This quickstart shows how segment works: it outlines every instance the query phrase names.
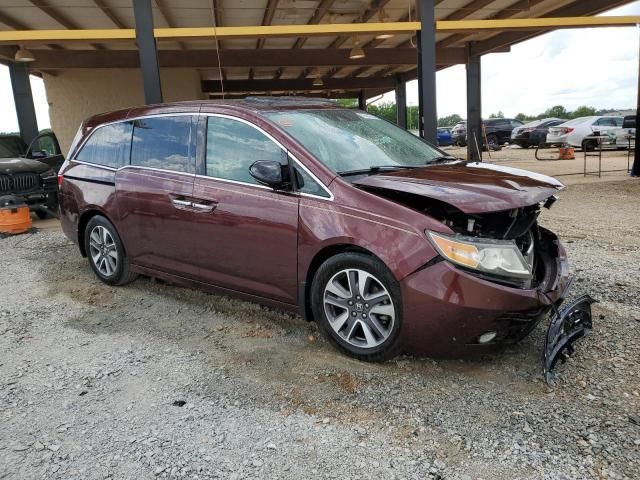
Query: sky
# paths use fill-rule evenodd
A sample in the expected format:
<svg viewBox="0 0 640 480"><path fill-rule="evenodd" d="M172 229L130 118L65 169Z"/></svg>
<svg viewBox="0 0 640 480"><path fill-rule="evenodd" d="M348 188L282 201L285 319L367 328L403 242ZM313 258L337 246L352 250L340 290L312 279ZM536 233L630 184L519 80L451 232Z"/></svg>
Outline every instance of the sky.
<svg viewBox="0 0 640 480"><path fill-rule="evenodd" d="M635 107L638 82L638 58L640 35L638 27L613 27L592 29L561 30L540 36L512 47L511 52L491 54L482 57L482 101L483 117L501 111L510 118L520 113L537 114L554 105L564 105L569 111L583 104L597 108L630 109ZM466 118L466 91L465 66L457 65L437 73L437 110L440 117L456 113ZM7 66L0 65L0 132L17 131L17 122ZM36 77L30 77L39 129L50 127L45 89L42 80ZM605 15L640 15L640 0L610 11ZM407 83L407 100L410 105L418 105L417 81ZM387 94L381 101L394 101L394 94Z"/></svg>

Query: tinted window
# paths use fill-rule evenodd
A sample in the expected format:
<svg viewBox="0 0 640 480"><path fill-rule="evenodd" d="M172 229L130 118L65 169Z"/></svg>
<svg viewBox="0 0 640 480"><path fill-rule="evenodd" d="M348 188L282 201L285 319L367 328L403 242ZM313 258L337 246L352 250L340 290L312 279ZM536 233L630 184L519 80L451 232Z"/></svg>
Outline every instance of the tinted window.
<svg viewBox="0 0 640 480"><path fill-rule="evenodd" d="M555 120L551 121L545 126L549 127L556 126L561 124L564 123L564 120Z"/></svg>
<svg viewBox="0 0 640 480"><path fill-rule="evenodd" d="M295 170L297 178L298 187L298 191L305 193L323 197L330 198L330 195L305 171L302 168L296 167Z"/></svg>
<svg viewBox="0 0 640 480"><path fill-rule="evenodd" d="M132 125L129 121L99 127L95 130L75 158L78 160L114 168L118 168L128 164L131 144Z"/></svg>
<svg viewBox="0 0 640 480"><path fill-rule="evenodd" d="M282 149L264 134L252 126L237 120L219 117L209 117L207 123L206 171L208 176L256 184L259 183L249 174L249 168L256 160L269 160L281 162L282 158Z"/></svg>
<svg viewBox="0 0 640 480"><path fill-rule="evenodd" d="M606 126L615 126L617 125L615 119L613 118L600 118L595 124L595 125Z"/></svg>
<svg viewBox="0 0 640 480"><path fill-rule="evenodd" d="M517 120L511 120L510 123L513 128L515 128L519 127L523 125L523 123Z"/></svg>
<svg viewBox="0 0 640 480"><path fill-rule="evenodd" d="M172 116L149 118L134 120L133 142L131 150L131 165L183 172L194 173L194 168L190 158L191 130L191 116Z"/></svg>

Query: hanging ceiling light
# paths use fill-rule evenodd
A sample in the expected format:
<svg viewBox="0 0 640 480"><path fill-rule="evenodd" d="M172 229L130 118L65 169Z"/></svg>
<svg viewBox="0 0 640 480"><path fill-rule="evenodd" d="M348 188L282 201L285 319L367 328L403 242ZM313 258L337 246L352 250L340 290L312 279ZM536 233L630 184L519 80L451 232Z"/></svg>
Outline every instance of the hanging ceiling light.
<svg viewBox="0 0 640 480"><path fill-rule="evenodd" d="M312 86L316 87L320 87L324 86L324 83L321 77L317 77L313 79Z"/></svg>
<svg viewBox="0 0 640 480"><path fill-rule="evenodd" d="M19 50L17 50L14 56L14 60L17 62L25 63L34 62L35 58L33 54L28 50L21 46Z"/></svg>
<svg viewBox="0 0 640 480"><path fill-rule="evenodd" d="M379 22L382 23L386 23L387 17L386 12L382 8L379 12ZM394 35L390 33L381 33L375 37L376 39L381 40L392 38Z"/></svg>
<svg viewBox="0 0 640 480"><path fill-rule="evenodd" d="M349 57L351 59L360 59L365 57L365 53L363 49L361 47L359 43L359 40L357 36L356 36L352 38L353 47L350 52Z"/></svg>

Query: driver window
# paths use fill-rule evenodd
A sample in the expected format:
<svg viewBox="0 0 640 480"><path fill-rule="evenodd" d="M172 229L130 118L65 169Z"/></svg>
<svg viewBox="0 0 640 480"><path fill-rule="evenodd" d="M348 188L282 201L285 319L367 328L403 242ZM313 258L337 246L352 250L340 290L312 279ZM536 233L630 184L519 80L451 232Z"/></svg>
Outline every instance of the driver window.
<svg viewBox="0 0 640 480"><path fill-rule="evenodd" d="M283 152L281 148L259 130L241 121L222 117L208 117L207 122L206 149L206 172L207 176L254 184L259 184L249 173L250 166L257 160L269 160L281 162Z"/></svg>
<svg viewBox="0 0 640 480"><path fill-rule="evenodd" d="M39 138L35 139L31 147L30 153L33 154L37 152L43 152L47 156L52 156L60 154L57 147L56 143L50 134L42 134Z"/></svg>

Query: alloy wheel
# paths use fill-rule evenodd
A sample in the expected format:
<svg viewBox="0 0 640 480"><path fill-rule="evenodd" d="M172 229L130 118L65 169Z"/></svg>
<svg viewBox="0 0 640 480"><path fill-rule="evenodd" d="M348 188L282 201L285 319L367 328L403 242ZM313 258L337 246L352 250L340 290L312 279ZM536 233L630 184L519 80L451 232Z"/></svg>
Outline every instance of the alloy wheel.
<svg viewBox="0 0 640 480"><path fill-rule="evenodd" d="M98 225L93 228L90 234L89 241L90 256L94 265L101 275L106 277L110 277L115 273L118 266L118 257L117 246L111 233L105 227Z"/></svg>
<svg viewBox="0 0 640 480"><path fill-rule="evenodd" d="M393 330L396 314L394 304L388 291L379 279L364 270L356 269L346 269L338 272L328 281L325 287L323 297L324 310L329 323L334 332L347 343L360 348L374 348L385 342Z"/></svg>

